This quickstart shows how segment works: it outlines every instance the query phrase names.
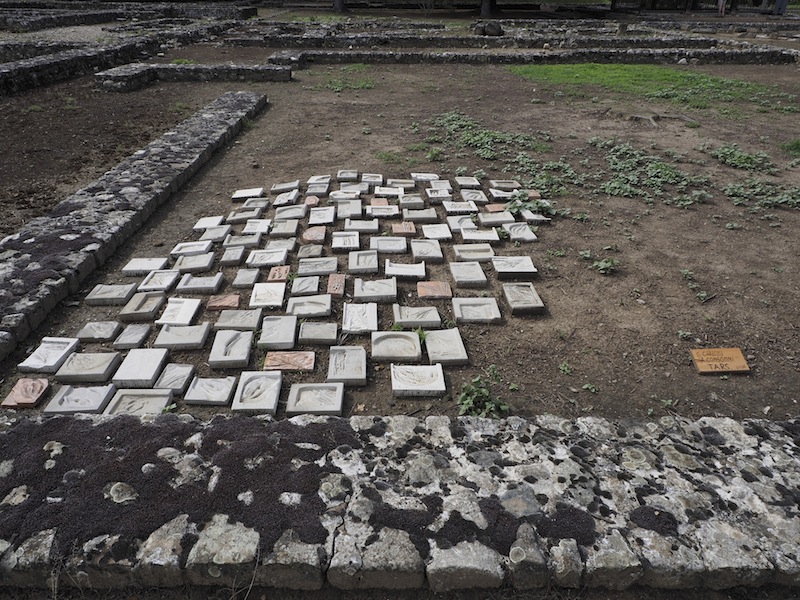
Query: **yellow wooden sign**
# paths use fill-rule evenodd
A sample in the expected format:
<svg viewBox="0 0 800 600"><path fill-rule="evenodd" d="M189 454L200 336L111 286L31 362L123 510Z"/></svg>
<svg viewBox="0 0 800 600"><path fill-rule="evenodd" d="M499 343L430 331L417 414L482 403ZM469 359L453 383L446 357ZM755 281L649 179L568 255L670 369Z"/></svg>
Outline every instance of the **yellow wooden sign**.
<svg viewBox="0 0 800 600"><path fill-rule="evenodd" d="M740 348L714 348L712 349L692 349L691 352L693 361L697 370L701 374L730 373L750 373L750 368Z"/></svg>

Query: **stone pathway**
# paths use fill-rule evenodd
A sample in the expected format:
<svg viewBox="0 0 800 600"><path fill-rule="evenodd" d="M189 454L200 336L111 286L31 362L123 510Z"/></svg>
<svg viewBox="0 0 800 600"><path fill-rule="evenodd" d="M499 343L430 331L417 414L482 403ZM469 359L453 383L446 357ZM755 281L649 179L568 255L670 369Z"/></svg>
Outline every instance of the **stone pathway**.
<svg viewBox="0 0 800 600"><path fill-rule="evenodd" d="M520 196L526 206L549 204L511 180L490 181L484 186L473 177L457 177L451 182L433 173L411 173L407 179L386 179L382 174L343 169L335 173L231 191L230 212L202 217L190 228L195 240L177 243L163 255L135 257L107 278L131 283L96 285L83 299L87 305L113 307L110 320L86 322L72 337L47 338L18 366L23 375L4 407L33 407L55 386L55 392L43 408L44 414L104 413L141 415L160 412L173 402L230 408L235 411L293 414L342 415L346 386L363 386L374 364L389 363L393 396L439 397L448 393L443 367L470 363L457 325L461 323L499 324L511 320L543 312L545 306L531 282L537 272L529 255L503 254L503 248L517 252L538 239L531 228L550 219L528 209L517 211L508 199ZM306 371L309 379L281 390L281 372ZM501 299L487 295L488 275L502 291ZM199 374L201 364L212 369L211 377ZM188 363L174 362L170 353L179 353Z"/></svg>

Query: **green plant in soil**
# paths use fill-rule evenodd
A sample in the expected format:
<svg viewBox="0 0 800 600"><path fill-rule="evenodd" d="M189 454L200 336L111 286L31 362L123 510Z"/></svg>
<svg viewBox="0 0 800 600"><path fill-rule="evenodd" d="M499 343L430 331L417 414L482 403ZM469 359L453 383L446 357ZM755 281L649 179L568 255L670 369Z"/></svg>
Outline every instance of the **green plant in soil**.
<svg viewBox="0 0 800 600"><path fill-rule="evenodd" d="M501 377L495 365L490 365L486 370L486 375L479 375L473 378L467 383L463 384L458 401L460 415L464 415L488 418L500 418L506 415L510 410L509 406L498 397L495 390L501 384Z"/></svg>

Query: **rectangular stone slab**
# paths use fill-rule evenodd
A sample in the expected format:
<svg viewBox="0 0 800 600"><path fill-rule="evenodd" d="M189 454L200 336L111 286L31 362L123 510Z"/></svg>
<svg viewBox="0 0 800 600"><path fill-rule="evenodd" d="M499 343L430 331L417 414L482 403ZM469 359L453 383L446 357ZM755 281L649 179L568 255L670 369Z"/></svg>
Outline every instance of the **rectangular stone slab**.
<svg viewBox="0 0 800 600"><path fill-rule="evenodd" d="M168 259L164 257L159 257L155 258L132 258L121 270L122 276L133 277L144 276L152 271L164 269L168 263Z"/></svg>
<svg viewBox="0 0 800 600"><path fill-rule="evenodd" d="M213 252L210 252L205 254L186 256L179 256L173 265L174 269L178 270L181 274L186 273L199 273L209 271L212 267L215 256Z"/></svg>
<svg viewBox="0 0 800 600"><path fill-rule="evenodd" d="M165 325L162 327L153 345L156 348L164 348L176 350L190 350L203 348L207 340L211 330L211 324L208 322L204 322L198 325L181 326Z"/></svg>
<svg viewBox="0 0 800 600"><path fill-rule="evenodd" d="M274 351L267 352L263 368L266 371L270 370L291 371L313 371L315 364L315 353L311 351L297 351L291 352Z"/></svg>
<svg viewBox="0 0 800 600"><path fill-rule="evenodd" d="M338 339L338 325L334 323L308 321L300 324L298 339L299 344L325 345L330 346L336 343Z"/></svg>
<svg viewBox="0 0 800 600"><path fill-rule="evenodd" d="M165 367L154 386L155 389L167 389L172 391L174 395L181 396L185 393L193 377L195 369L194 365L190 364L168 363Z"/></svg>
<svg viewBox="0 0 800 600"><path fill-rule="evenodd" d="M197 221L193 227L193 231L197 232L201 232L210 227L214 227L220 225L224 222L224 217L220 215L216 215L214 216L202 217Z"/></svg>
<svg viewBox="0 0 800 600"><path fill-rule="evenodd" d="M338 259L335 257L323 257L319 258L304 258L299 260L298 267L298 276L327 275L338 271Z"/></svg>
<svg viewBox="0 0 800 600"><path fill-rule="evenodd" d="M412 257L414 261L425 261L431 263L440 263L444 262L444 255L439 241L434 239L414 239L410 241Z"/></svg>
<svg viewBox="0 0 800 600"><path fill-rule="evenodd" d="M358 302L394 302L397 298L397 279L393 277L388 279L372 280L366 280L359 278L355 278L353 299Z"/></svg>
<svg viewBox="0 0 800 600"><path fill-rule="evenodd" d="M402 215L403 220L417 224L427 224L438 223L439 219L438 215L436 212L435 208L423 208L419 209L403 208Z"/></svg>
<svg viewBox="0 0 800 600"><path fill-rule="evenodd" d="M247 367L249 363L251 349L254 332L250 331L222 330L217 330L209 357L208 363L211 368L218 369Z"/></svg>
<svg viewBox="0 0 800 600"><path fill-rule="evenodd" d="M493 179L489 181L490 187L506 191L512 191L522 188L521 184L516 180L497 180Z"/></svg>
<svg viewBox="0 0 800 600"><path fill-rule="evenodd" d="M312 208L309 215L308 223L310 226L317 225L326 225L333 224L336 219L336 208L333 206L325 206L327 207Z"/></svg>
<svg viewBox="0 0 800 600"><path fill-rule="evenodd" d="M397 304L393 304L393 313L394 323L405 329L411 329L419 327L429 329L441 327L441 317L436 307L418 307L404 306Z"/></svg>
<svg viewBox="0 0 800 600"><path fill-rule="evenodd" d="M214 294L218 292L223 283L223 274L219 272L212 276L199 277L188 273L183 275L177 286L176 291L183 293L208 294Z"/></svg>
<svg viewBox="0 0 800 600"><path fill-rule="evenodd" d="M133 295L127 304L122 308L118 314L119 321L128 322L146 322L153 321L164 305L167 301L166 295L162 292L158 291L150 292L140 292Z"/></svg>
<svg viewBox="0 0 800 600"><path fill-rule="evenodd" d="M183 242L176 244L170 252L170 255L174 257L206 254L211 251L213 245L211 241L194 241L190 242Z"/></svg>
<svg viewBox="0 0 800 600"><path fill-rule="evenodd" d="M246 266L253 268L262 268L271 266L282 265L287 262L288 254L288 249L262 249L250 251L245 261Z"/></svg>
<svg viewBox="0 0 800 600"><path fill-rule="evenodd" d="M425 172L413 172L409 174L414 182L428 182L441 179L438 174Z"/></svg>
<svg viewBox="0 0 800 600"><path fill-rule="evenodd" d="M287 417L303 414L328 415L341 416L342 412L344 393L344 383L327 383L321 384L305 383L291 385L285 413Z"/></svg>
<svg viewBox="0 0 800 600"><path fill-rule="evenodd" d="M241 298L239 294L224 294L220 295L214 295L209 298L206 305L206 310L211 311L233 310L238 309Z"/></svg>
<svg viewBox="0 0 800 600"><path fill-rule="evenodd" d="M305 276L303 277L297 277L292 281L291 294L293 296L305 296L318 294L320 281L320 276Z"/></svg>
<svg viewBox="0 0 800 600"><path fill-rule="evenodd" d="M225 222L230 224L245 223L250 219L255 219L260 218L263 212L263 207L250 205L248 200L242 207L230 212L225 219Z"/></svg>
<svg viewBox="0 0 800 600"><path fill-rule="evenodd" d="M449 180L445 179L438 179L429 181L429 185L431 189L442 189L452 191L452 185Z"/></svg>
<svg viewBox="0 0 800 600"><path fill-rule="evenodd" d="M478 209L475 203L471 201L456 202L454 201L445 201L443 205L447 214L450 215L463 215L477 213Z"/></svg>
<svg viewBox="0 0 800 600"><path fill-rule="evenodd" d="M419 336L416 332L390 331L374 332L371 335L371 358L373 361L394 362L418 362L421 358L421 348Z"/></svg>
<svg viewBox="0 0 800 600"><path fill-rule="evenodd" d="M169 298L167 305L160 318L154 322L159 325L190 325L201 305L200 299L174 298Z"/></svg>
<svg viewBox="0 0 800 600"><path fill-rule="evenodd" d="M165 349L131 349L111 380L119 388L152 388L167 361L169 351Z"/></svg>
<svg viewBox="0 0 800 600"><path fill-rule="evenodd" d="M481 185L479 180L475 177L469 176L456 176L455 179L456 184L461 188L473 189L480 188Z"/></svg>
<svg viewBox="0 0 800 600"><path fill-rule="evenodd" d="M427 277L425 262L415 263L397 263L386 258L384 272L387 277L396 277L397 279L414 280L421 280Z"/></svg>
<svg viewBox="0 0 800 600"><path fill-rule="evenodd" d="M511 310L512 315L521 314L540 314L545 312L545 307L543 302L534 287L532 283L505 283L503 286L503 295Z"/></svg>
<svg viewBox="0 0 800 600"><path fill-rule="evenodd" d="M448 216L446 220L448 225L452 231L459 232L464 229L471 230L477 229L477 225L472 220L469 216L462 216Z"/></svg>
<svg viewBox="0 0 800 600"><path fill-rule="evenodd" d="M399 207L394 205L384 206L376 206L370 205L365 207L365 212L367 216L380 219L390 219L400 217L400 211Z"/></svg>
<svg viewBox="0 0 800 600"><path fill-rule="evenodd" d="M156 415L161 413L172 401L172 390L158 389L119 389L103 412L104 414L113 415L125 414L135 416Z"/></svg>
<svg viewBox="0 0 800 600"><path fill-rule="evenodd" d="M167 269L165 270L159 270L151 271L143 280L136 289L140 292L154 292L161 291L165 292L171 290L180 278L180 272L176 269Z"/></svg>
<svg viewBox="0 0 800 600"><path fill-rule="evenodd" d="M126 326L120 334L114 341L112 345L115 350L123 350L137 348L141 347L149 336L152 326L146 323L134 323Z"/></svg>
<svg viewBox="0 0 800 600"><path fill-rule="evenodd" d="M409 365L391 364L391 383L393 396L400 397L437 397L444 396L447 391L442 365L438 364L428 366L420 365Z"/></svg>
<svg viewBox="0 0 800 600"><path fill-rule="evenodd" d="M443 223L441 224L427 224L422 226L422 233L424 238L434 240L443 240L447 241L452 239L452 233L448 225Z"/></svg>
<svg viewBox="0 0 800 600"><path fill-rule="evenodd" d="M466 261L462 262L452 262L448 264L453 279L457 288L480 288L488 286L488 281L480 263L473 261Z"/></svg>
<svg viewBox="0 0 800 600"><path fill-rule="evenodd" d="M346 279L346 275L335 273L328 276L327 291L328 294L335 298L341 298L345 295Z"/></svg>
<svg viewBox="0 0 800 600"><path fill-rule="evenodd" d="M231 199L232 201L237 202L237 201L242 202L248 199L253 198L259 197L263 196L264 191L264 187L256 187L254 188L240 189L233 192Z"/></svg>
<svg viewBox="0 0 800 600"><path fill-rule="evenodd" d="M286 313L292 315L302 318L308 318L328 316L331 314L332 306L332 297L328 294L320 294L306 297L290 298L287 304Z"/></svg>
<svg viewBox="0 0 800 600"><path fill-rule="evenodd" d="M238 269L235 277L231 285L233 288L240 289L248 289L253 287L258 281L260 274L259 269L255 268L253 269Z"/></svg>
<svg viewBox="0 0 800 600"><path fill-rule="evenodd" d="M251 234L258 233L267 234L270 229L272 221L271 219L265 219L251 219L247 220L243 229L242 230L242 234Z"/></svg>
<svg viewBox="0 0 800 600"><path fill-rule="evenodd" d="M274 282L272 283L258 283L254 284L249 304L250 308L279 308L283 306L284 296L285 295L286 283L282 282Z"/></svg>
<svg viewBox="0 0 800 600"><path fill-rule="evenodd" d="M370 239L370 249L382 253L386 253L401 254L407 252L407 239L403 237L395 237L387 236L383 237L373 236Z"/></svg>
<svg viewBox="0 0 800 600"><path fill-rule="evenodd" d="M466 229L462 229L461 232L462 241L466 243L473 242L500 243L500 238L498 232L493 228L489 229L478 229L474 230Z"/></svg>
<svg viewBox="0 0 800 600"><path fill-rule="evenodd" d="M79 344L78 338L49 337L43 337L40 344L17 368L21 372L50 373L55 373L63 364L67 357L75 351Z"/></svg>
<svg viewBox="0 0 800 600"><path fill-rule="evenodd" d="M364 348L360 346L331 346L329 354L329 359L327 381L332 382L339 382L345 384L345 386L362 386L367 384L367 363L366 352Z"/></svg>
<svg viewBox="0 0 800 600"><path fill-rule="evenodd" d="M287 219L280 221L274 221L270 235L272 237L283 237L283 238L296 236L299 224L299 219Z"/></svg>
<svg viewBox="0 0 800 600"><path fill-rule="evenodd" d="M507 211L500 212L492 212L494 213L483 212L478 214L478 222L480 226L487 227L493 227L505 224L513 224L516 220L514 215Z"/></svg>
<svg viewBox="0 0 800 600"><path fill-rule="evenodd" d="M102 413L118 389L112 384L104 386L74 387L67 385L61 387L43 409L44 415L87 413Z"/></svg>
<svg viewBox="0 0 800 600"><path fill-rule="evenodd" d="M363 220L346 218L345 221L344 230L362 233L378 233L380 230L380 223L378 219Z"/></svg>
<svg viewBox="0 0 800 600"><path fill-rule="evenodd" d="M261 335L257 342L258 348L265 348L275 350L288 350L293 348L295 344L298 317L291 315L287 316L269 316L264 318L261 329Z"/></svg>
<svg viewBox="0 0 800 600"><path fill-rule="evenodd" d="M224 329L244 331L257 331L261 322L262 308L254 309L231 309L221 311L219 317L213 327L215 330Z"/></svg>
<svg viewBox="0 0 800 600"><path fill-rule="evenodd" d="M240 375L238 384L231 407L232 411L245 412L255 412L275 415L281 391L282 375L280 371L265 372L261 371L244 371Z"/></svg>
<svg viewBox="0 0 800 600"><path fill-rule="evenodd" d="M232 230L232 226L229 223L205 229L200 238L199 241L221 242L229 236Z"/></svg>
<svg viewBox="0 0 800 600"><path fill-rule="evenodd" d="M488 204L489 200L485 193L481 190L477 189L462 189L460 191L460 195L463 201L468 201L473 202L477 205L483 205Z"/></svg>
<svg viewBox="0 0 800 600"><path fill-rule="evenodd" d="M343 303L342 333L349 334L359 334L372 332L378 330L378 315L377 304L372 302L360 304Z"/></svg>
<svg viewBox="0 0 800 600"><path fill-rule="evenodd" d="M257 233L237 235L227 235L224 239L222 246L227 249L235 247L254 248L258 247L261 243L263 233L257 232Z"/></svg>
<svg viewBox="0 0 800 600"><path fill-rule="evenodd" d="M324 246L320 244L309 244L300 247L297 251L296 257L299 259L314 258L319 258L323 256L324 250Z"/></svg>
<svg viewBox="0 0 800 600"><path fill-rule="evenodd" d="M472 244L453 244L453 250L455 259L459 261L466 261L489 262L495 254L491 246L487 243L476 243Z"/></svg>
<svg viewBox="0 0 800 600"><path fill-rule="evenodd" d="M500 323L502 319L496 300L493 298L452 298L453 312L457 323Z"/></svg>
<svg viewBox="0 0 800 600"><path fill-rule="evenodd" d="M360 234L356 231L351 231L347 232L336 232L332 233L331 248L334 252L341 252L358 250L360 246Z"/></svg>
<svg viewBox="0 0 800 600"><path fill-rule="evenodd" d="M269 207L269 201L264 198L249 198L243 202L242 207L245 208L250 208L265 209ZM252 218L258 218L257 216Z"/></svg>
<svg viewBox="0 0 800 600"><path fill-rule="evenodd" d="M237 379L234 375L223 378L205 378L195 377L190 384L184 396L184 401L188 404L210 405L217 406L225 406L229 404L234 391Z"/></svg>
<svg viewBox="0 0 800 600"><path fill-rule="evenodd" d="M538 271L534 265L530 256L496 256L491 259L492 265L498 279L503 280L520 280L527 281L535 279L538 275Z"/></svg>
<svg viewBox="0 0 800 600"><path fill-rule="evenodd" d="M378 252L375 250L366 250L364 251L353 251L348 254L348 272L355 274L370 274L379 272Z"/></svg>
<svg viewBox="0 0 800 600"><path fill-rule="evenodd" d="M363 209L361 201L356 199L352 199L350 200L343 200L338 202L336 206L338 220L342 220L360 218L362 215Z"/></svg>
<svg viewBox="0 0 800 600"><path fill-rule="evenodd" d="M512 223L502 225L503 230L507 232L511 241L514 242L534 242L538 240L538 238L527 223Z"/></svg>
<svg viewBox="0 0 800 600"><path fill-rule="evenodd" d="M110 341L116 338L121 331L123 326L119 321L93 321L85 324L75 336L83 342L99 342Z"/></svg>
<svg viewBox="0 0 800 600"><path fill-rule="evenodd" d="M299 190L295 189L290 191L289 191L278 194L278 195L273 202L273 206L277 207L295 204L299 200L300 196Z"/></svg>
<svg viewBox="0 0 800 600"><path fill-rule="evenodd" d="M409 210L423 210L425 207L425 201L420 194L408 194L401 197L398 204L402 211Z"/></svg>
<svg viewBox="0 0 800 600"><path fill-rule="evenodd" d="M136 292L137 284L133 283L129 284L123 284L113 285L99 284L94 287L84 300L87 305L96 306L122 306L126 304Z"/></svg>
<svg viewBox="0 0 800 600"><path fill-rule="evenodd" d="M246 249L242 246L236 246L234 247L226 248L223 253L220 259L220 266L238 266L242 263Z"/></svg>
<svg viewBox="0 0 800 600"><path fill-rule="evenodd" d="M462 338L458 329L454 328L453 329L435 330L429 330L425 331L425 338L424 342L430 365L438 363L445 365L464 365L469 364L469 358Z"/></svg>
<svg viewBox="0 0 800 600"><path fill-rule="evenodd" d="M274 194L278 194L298 189L300 185L300 180L298 179L288 182L276 183L271 186L270 192Z"/></svg>
<svg viewBox="0 0 800 600"><path fill-rule="evenodd" d="M65 382L102 383L107 382L121 362L121 356L119 352L92 353L85 353L75 352L70 355L58 371L55 376L58 381Z"/></svg>

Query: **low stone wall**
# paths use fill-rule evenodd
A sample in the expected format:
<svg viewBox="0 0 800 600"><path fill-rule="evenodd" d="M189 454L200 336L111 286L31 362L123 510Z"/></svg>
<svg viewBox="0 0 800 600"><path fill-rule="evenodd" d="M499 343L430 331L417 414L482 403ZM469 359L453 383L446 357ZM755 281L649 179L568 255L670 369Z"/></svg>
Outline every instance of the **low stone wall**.
<svg viewBox="0 0 800 600"><path fill-rule="evenodd" d="M143 57L157 52L162 44L168 41L183 43L201 40L209 36L218 34L235 25L234 21L224 21L210 24L189 26L159 34L134 38L126 42L93 48L74 49L17 61L0 64L0 96L14 93L42 85L66 80L100 70L139 60Z"/></svg>
<svg viewBox="0 0 800 600"><path fill-rule="evenodd" d="M41 587L72 586L103 588L196 585L233 586L252 581L253 585L310 590L329 585L340 589L428 587L436 592L512 585L515 589L601 587L617 590L636 584L656 588L724 588L765 584L800 585L800 521L797 517L800 479L800 423L704 418L696 421L667 417L651 422L613 422L591 417L567 420L551 416L497 421L468 418L355 417L347 419L304 416L285 421L243 416L200 422L187 415L163 415L145 423L133 417L22 419L5 426L0 436L0 585Z"/></svg>
<svg viewBox="0 0 800 600"><path fill-rule="evenodd" d="M524 52L502 51L488 53L476 52L393 51L365 50L330 50L278 51L267 59L274 64L292 65L301 68L314 64L369 63L408 64L422 63L441 64L548 64L594 62L603 63L652 64L674 64L681 60L695 60L708 64L785 64L797 62L800 58L800 51L787 50L770 47L754 46L745 49L629 49L537 50Z"/></svg>
<svg viewBox="0 0 800 600"><path fill-rule="evenodd" d="M208 81L255 81L286 82L291 81L291 68L287 66L273 65L191 65L134 63L97 73L94 78L104 89L123 92L136 90L156 81L191 81L195 82Z"/></svg>
<svg viewBox="0 0 800 600"><path fill-rule="evenodd" d="M7 62L11 62L64 51L74 49L83 46L83 44L75 44L52 42L0 42L0 64Z"/></svg>
<svg viewBox="0 0 800 600"><path fill-rule="evenodd" d="M0 16L0 26L15 32L31 32L50 28L80 25L91 25L111 22L125 17L125 13L121 11L95 11L42 14L38 12L21 12L8 16Z"/></svg>
<svg viewBox="0 0 800 600"><path fill-rule="evenodd" d="M17 233L0 241L0 360L5 357L38 326L59 301L78 290L80 283L99 266L144 223L153 211L183 185L220 148L238 134L244 119L253 117L266 106L267 99L259 94L239 92L226 94L118 165L93 183L60 203L50 215L32 220Z"/></svg>

